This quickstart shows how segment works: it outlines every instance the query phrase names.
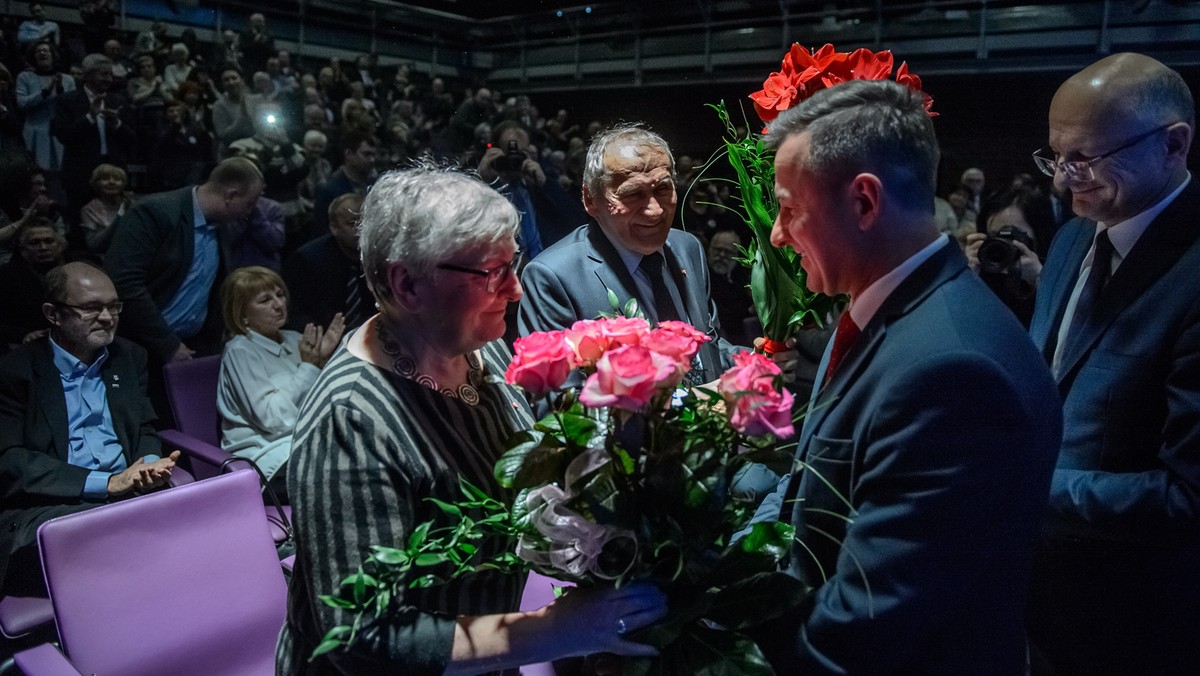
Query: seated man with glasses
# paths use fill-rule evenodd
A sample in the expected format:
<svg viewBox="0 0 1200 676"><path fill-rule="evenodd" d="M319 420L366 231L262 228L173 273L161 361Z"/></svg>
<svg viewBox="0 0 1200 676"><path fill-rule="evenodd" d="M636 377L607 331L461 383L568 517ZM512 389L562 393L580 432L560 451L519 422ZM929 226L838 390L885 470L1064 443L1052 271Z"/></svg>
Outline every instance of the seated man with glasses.
<svg viewBox="0 0 1200 676"><path fill-rule="evenodd" d="M167 482L180 451L161 457L160 442L152 427L154 413L146 394L146 353L142 348L114 336L122 306L109 276L87 263L75 262L55 267L46 274L43 312L50 325L49 335L22 346L0 359L0 506L0 595L46 596L35 539L38 526L49 519L157 488Z"/></svg>
<svg viewBox="0 0 1200 676"><path fill-rule="evenodd" d="M1063 441L1052 480L1043 536L1033 569L1028 631L1034 656L1034 674L1194 674L1200 659L1200 465L1200 295L1196 292L1200 261L1200 187L1188 169L1188 153L1196 131L1194 98L1181 74L1148 56L1128 53L1106 57L1067 79L1054 95L1049 112L1049 149L1034 155L1040 169L1053 176L1056 191L1069 190L1077 218L1066 223L1052 242L1040 278L1030 333L1051 367L1065 408Z"/></svg>

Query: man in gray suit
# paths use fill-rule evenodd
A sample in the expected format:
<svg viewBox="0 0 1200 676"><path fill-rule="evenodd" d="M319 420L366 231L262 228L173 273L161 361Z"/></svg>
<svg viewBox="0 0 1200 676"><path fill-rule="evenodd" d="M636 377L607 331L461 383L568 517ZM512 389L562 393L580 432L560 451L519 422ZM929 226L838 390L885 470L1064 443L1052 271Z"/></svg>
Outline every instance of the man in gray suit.
<svg viewBox="0 0 1200 676"><path fill-rule="evenodd" d="M520 335L569 327L576 321L614 311L609 295L614 293L621 307L634 298L650 322L681 320L714 338L698 354L696 382L711 382L733 363L731 354L739 349L718 336L718 316L709 296L709 275L702 245L693 235L671 228L677 201L674 179L674 159L665 139L639 125L620 125L598 135L589 147L584 172L583 205L596 222L581 226L529 263L521 276L525 292L518 311L518 328Z"/></svg>

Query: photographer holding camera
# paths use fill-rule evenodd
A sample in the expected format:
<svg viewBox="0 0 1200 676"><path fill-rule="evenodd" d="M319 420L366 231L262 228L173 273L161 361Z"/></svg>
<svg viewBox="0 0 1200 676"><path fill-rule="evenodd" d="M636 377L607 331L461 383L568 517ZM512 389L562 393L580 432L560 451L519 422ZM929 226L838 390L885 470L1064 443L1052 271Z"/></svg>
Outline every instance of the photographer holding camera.
<svg viewBox="0 0 1200 676"><path fill-rule="evenodd" d="M1034 294L1042 267L1042 255L1053 234L1054 222L1049 200L1039 189L1013 188L992 196L985 201L977 221L979 232L967 236L965 250L969 264L1025 326L1029 326L1034 306Z"/></svg>
<svg viewBox="0 0 1200 676"><path fill-rule="evenodd" d="M521 124L515 121L504 121L493 127L491 145L484 154L477 169L481 179L505 196L521 214L521 237L520 246L525 260L530 260L586 218L558 183L557 177L548 181L545 171L538 161L536 147L531 144L529 134Z"/></svg>

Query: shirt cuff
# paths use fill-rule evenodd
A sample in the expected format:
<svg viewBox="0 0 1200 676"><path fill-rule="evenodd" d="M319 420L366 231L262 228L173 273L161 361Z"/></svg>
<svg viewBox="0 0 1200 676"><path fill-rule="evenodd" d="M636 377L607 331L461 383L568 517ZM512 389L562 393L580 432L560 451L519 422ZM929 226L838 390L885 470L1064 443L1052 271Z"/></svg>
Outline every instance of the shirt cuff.
<svg viewBox="0 0 1200 676"><path fill-rule="evenodd" d="M83 499L99 500L103 500L107 498L108 494L108 482L113 473L92 470L88 475L86 479L82 495Z"/></svg>

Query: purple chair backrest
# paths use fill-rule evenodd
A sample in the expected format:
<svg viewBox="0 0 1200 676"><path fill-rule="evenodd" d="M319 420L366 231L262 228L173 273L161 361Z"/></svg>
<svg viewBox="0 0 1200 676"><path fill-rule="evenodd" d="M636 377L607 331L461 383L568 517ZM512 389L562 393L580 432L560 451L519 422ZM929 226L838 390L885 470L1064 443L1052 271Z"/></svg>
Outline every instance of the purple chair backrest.
<svg viewBox="0 0 1200 676"><path fill-rule="evenodd" d="M173 362L164 366L164 379L169 402L179 431L201 441L220 447L220 421L217 406L220 366L220 354L181 362Z"/></svg>
<svg viewBox="0 0 1200 676"><path fill-rule="evenodd" d="M575 586L571 583L552 579L532 570L528 576L520 603L520 610L525 611L537 610L547 605L555 600L554 587ZM523 676L555 676L555 671L551 663L539 663L520 666L520 671Z"/></svg>
<svg viewBox="0 0 1200 676"><path fill-rule="evenodd" d="M273 675L275 641L286 617L286 585L262 506L258 476L245 469L56 519L43 524L37 532L42 561L64 653L82 674L170 675Z"/></svg>

